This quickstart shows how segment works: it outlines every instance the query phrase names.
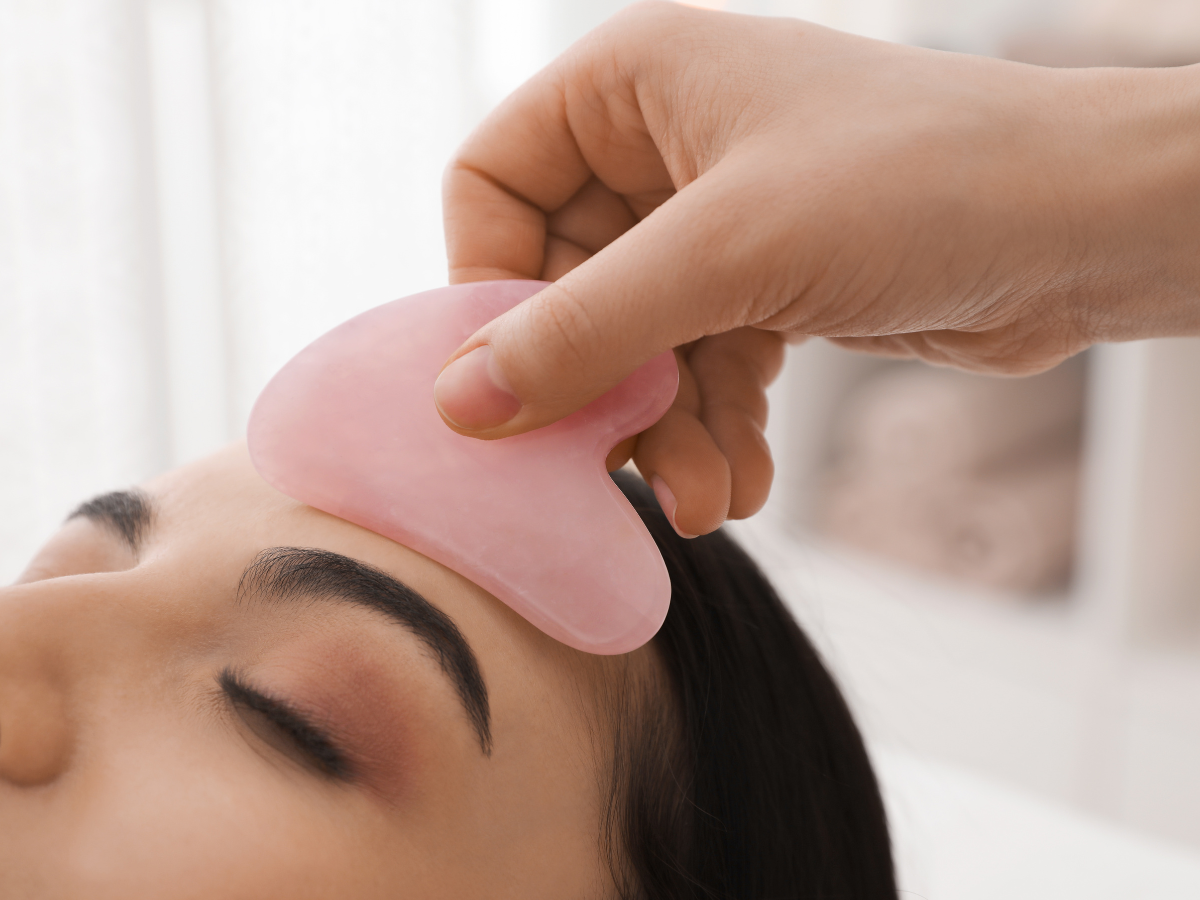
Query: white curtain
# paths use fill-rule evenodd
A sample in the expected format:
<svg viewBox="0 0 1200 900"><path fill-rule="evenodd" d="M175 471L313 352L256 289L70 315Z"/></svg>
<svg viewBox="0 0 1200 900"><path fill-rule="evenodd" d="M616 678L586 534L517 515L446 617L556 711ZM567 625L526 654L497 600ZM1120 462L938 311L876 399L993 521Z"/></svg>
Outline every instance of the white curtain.
<svg viewBox="0 0 1200 900"><path fill-rule="evenodd" d="M142 22L131 3L111 2L0 2L0 510L0 574L12 577L33 546L80 496L104 485L125 483L162 469L171 457L163 423L169 397L162 376L163 349L149 138Z"/></svg>
<svg viewBox="0 0 1200 900"><path fill-rule="evenodd" d="M9 579L76 502L97 491L128 484L209 451L240 434L252 401L270 373L310 339L365 307L445 282L439 199L440 169L481 108L480 86L472 82L466 4L285 0L0 0L0 511L0 578Z"/></svg>

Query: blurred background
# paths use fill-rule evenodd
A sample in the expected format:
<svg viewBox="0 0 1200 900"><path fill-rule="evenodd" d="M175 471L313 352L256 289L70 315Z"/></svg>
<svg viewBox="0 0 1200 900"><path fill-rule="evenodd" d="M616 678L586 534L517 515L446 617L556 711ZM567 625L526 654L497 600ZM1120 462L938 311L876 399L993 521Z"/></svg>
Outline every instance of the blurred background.
<svg viewBox="0 0 1200 900"><path fill-rule="evenodd" d="M850 355L818 341L794 350L773 395L771 434L779 485L765 513L736 529L770 570L838 673L877 753L896 823L903 887L928 898L1200 896L1200 381L1200 341L1177 340L1099 347L1034 380L999 380ZM307 342L357 311L446 282L439 199L440 172L457 142L509 91L624 3L605 0L0 0L0 578L9 579L79 500L194 459L241 435L249 408L268 376ZM753 14L798 17L870 37L1048 65L1177 65L1200 61L1200 4L1188 0L733 0L699 5Z"/></svg>

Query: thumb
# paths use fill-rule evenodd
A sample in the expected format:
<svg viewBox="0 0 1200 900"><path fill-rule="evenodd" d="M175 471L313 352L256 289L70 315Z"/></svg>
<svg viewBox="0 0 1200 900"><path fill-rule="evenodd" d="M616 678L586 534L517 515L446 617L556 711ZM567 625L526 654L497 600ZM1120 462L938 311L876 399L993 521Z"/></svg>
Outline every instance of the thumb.
<svg viewBox="0 0 1200 900"><path fill-rule="evenodd" d="M434 386L435 401L445 422L458 433L488 439L504 437L551 424L601 395L657 354L707 335L724 332L774 313L750 294L750 283L763 284L761 268L747 269L756 253L738 223L739 213L694 182L604 249L557 281L480 329L448 361Z"/></svg>

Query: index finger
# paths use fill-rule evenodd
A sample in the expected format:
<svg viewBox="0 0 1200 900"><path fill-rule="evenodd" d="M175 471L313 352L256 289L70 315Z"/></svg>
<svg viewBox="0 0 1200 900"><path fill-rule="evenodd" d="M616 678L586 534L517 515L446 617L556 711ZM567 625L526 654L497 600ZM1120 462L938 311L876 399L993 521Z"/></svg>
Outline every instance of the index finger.
<svg viewBox="0 0 1200 900"><path fill-rule="evenodd" d="M674 185L639 107L635 74L624 71L603 33L584 40L523 85L491 114L459 149L446 171L443 186L445 228L451 283L492 278L539 278L543 272L547 215L562 207L593 177L628 200L640 219L662 200L662 193Z"/></svg>

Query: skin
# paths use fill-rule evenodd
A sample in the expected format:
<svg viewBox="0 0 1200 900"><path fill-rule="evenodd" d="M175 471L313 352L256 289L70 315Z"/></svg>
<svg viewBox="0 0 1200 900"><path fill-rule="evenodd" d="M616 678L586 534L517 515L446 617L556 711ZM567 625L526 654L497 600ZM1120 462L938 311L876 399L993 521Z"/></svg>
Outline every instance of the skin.
<svg viewBox="0 0 1200 900"><path fill-rule="evenodd" d="M656 2L631 6L577 44L502 103L458 150L443 183L450 281L539 277L556 283L475 333L448 361L434 395L449 427L490 440L546 425L601 394L654 354L676 347L684 384L674 410L609 463L632 457L645 476L661 476L678 500L677 530L697 535L758 510L768 495L773 471L765 439L766 388L781 366L785 341L821 335L853 349L1012 376L1041 371L1096 342L1200 333L1200 152L1200 68L1058 70L876 42L797 21L733 15ZM485 345L514 400L500 402L473 373L453 369L456 359Z"/></svg>
<svg viewBox="0 0 1200 900"><path fill-rule="evenodd" d="M110 527L74 518L46 545L18 584L0 590L0 896L7 898L382 898L594 898L613 890L597 843L604 760L594 747L605 732L592 697L616 669L645 662L643 651L619 661L590 657L554 643L474 584L401 545L290 500L267 486L251 469L244 447L237 446L148 483L157 513L138 556ZM240 574L261 550L280 546L324 548L377 567L415 589L453 619L475 652L489 693L493 747L487 756L453 687L426 646L404 628L369 610L322 599L300 604L236 602ZM354 762L357 775L348 783L323 774L275 730L227 700L215 680L230 665L252 684L313 713Z"/></svg>

